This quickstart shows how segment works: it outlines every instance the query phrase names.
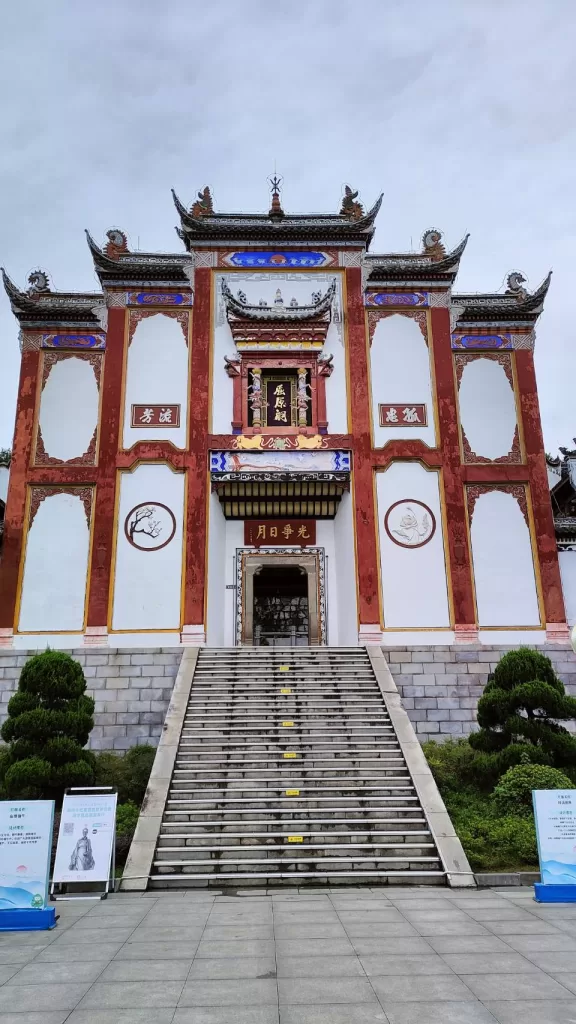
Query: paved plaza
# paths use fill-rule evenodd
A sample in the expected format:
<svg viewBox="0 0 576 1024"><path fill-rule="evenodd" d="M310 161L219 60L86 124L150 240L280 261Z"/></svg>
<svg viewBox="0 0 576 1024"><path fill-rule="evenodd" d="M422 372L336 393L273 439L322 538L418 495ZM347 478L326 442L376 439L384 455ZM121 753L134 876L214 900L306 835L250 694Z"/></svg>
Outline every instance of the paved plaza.
<svg viewBox="0 0 576 1024"><path fill-rule="evenodd" d="M58 903L59 923L53 933L0 933L0 1024L195 1024L459 1024L576 1024L576 905L540 906L533 901L531 889L464 891L393 887L247 893L234 896L203 892L114 895L104 902Z"/></svg>

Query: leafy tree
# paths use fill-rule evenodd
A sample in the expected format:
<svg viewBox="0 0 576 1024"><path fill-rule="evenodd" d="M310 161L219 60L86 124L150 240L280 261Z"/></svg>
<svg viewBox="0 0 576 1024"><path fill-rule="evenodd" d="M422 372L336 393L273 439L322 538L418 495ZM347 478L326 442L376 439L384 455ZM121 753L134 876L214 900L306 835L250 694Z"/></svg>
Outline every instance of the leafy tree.
<svg viewBox="0 0 576 1024"><path fill-rule="evenodd" d="M495 755L501 771L526 760L568 769L576 766L576 738L559 722L576 718L576 699L566 695L563 684L555 673L550 659L539 652L528 648L521 648L504 655L489 679L478 705L479 731L471 735L470 744L477 750Z"/></svg>
<svg viewBox="0 0 576 1024"><path fill-rule="evenodd" d="M550 789L569 789L574 788L571 780L561 771L548 765L538 764L521 763L510 769L503 775L493 792L493 799L499 811L505 815L514 814L523 814L530 815L532 811L532 791Z"/></svg>
<svg viewBox="0 0 576 1024"><path fill-rule="evenodd" d="M1 781L8 796L61 798L65 787L90 785L94 774L94 759L92 754L83 749L93 727L94 700L85 695L86 683L82 668L67 654L49 649L41 654L30 658L22 670L18 690L8 702L8 716L0 731L1 736L10 745L0 764Z"/></svg>

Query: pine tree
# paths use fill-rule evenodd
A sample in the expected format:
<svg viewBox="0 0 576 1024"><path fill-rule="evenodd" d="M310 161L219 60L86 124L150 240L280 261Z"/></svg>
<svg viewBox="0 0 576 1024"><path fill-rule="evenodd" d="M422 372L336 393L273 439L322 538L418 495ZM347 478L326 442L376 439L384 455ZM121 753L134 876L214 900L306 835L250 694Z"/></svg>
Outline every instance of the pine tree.
<svg viewBox="0 0 576 1024"><path fill-rule="evenodd" d="M67 786L90 785L94 774L94 759L91 753L83 749L93 727L94 700L85 695L86 681L80 665L67 654L49 649L27 661L21 673L18 690L8 702L8 716L0 731L1 737L10 745L1 760L0 772L4 788L9 796L53 798L59 800Z"/></svg>

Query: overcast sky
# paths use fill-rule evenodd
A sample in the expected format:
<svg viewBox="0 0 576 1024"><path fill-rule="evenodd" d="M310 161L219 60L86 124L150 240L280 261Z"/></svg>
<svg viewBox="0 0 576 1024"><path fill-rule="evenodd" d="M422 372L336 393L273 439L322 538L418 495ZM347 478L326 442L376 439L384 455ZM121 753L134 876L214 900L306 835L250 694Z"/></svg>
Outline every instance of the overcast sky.
<svg viewBox="0 0 576 1024"><path fill-rule="evenodd" d="M170 0L100 0L96 3L23 0L3 6L0 57L0 262L22 289L32 268L47 269L56 290L92 290L98 286L82 229L86 226L100 243L111 225L126 230L132 249L179 251L170 186L189 204L200 187L211 185L217 211L265 211L268 207L267 177L276 166L284 178L283 205L288 212L337 211L344 182L359 188L368 207L382 190L385 194L372 252L417 249L424 229L438 226L450 248L471 231L457 286L464 291L502 290L508 272L520 268L533 290L553 267L553 281L538 329L536 360L546 448L570 445L576 430L573 308L575 251L575 85L576 3L572 0L280 0ZM0 447L11 444L20 358L17 325L3 291L0 297Z"/></svg>

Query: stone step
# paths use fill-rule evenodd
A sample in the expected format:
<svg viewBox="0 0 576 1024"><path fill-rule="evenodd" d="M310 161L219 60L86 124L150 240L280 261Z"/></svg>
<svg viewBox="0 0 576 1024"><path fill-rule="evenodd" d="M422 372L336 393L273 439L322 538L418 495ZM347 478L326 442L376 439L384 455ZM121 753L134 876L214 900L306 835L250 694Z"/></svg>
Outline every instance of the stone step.
<svg viewBox="0 0 576 1024"><path fill-rule="evenodd" d="M202 835L197 832L185 831L178 827L168 832L162 830L160 834L160 844L164 847L178 840L193 840L199 843L214 843L218 838L220 846L234 844L236 840L264 840L285 839L289 836L298 835L306 845L310 839L326 840L327 838L346 839L350 842L358 842L363 837L389 839L394 837L397 843L403 843L407 837L411 840L419 836L419 842L427 842L431 836L429 829L368 829L365 825L348 831L327 829L321 830L308 830L308 823L302 823L302 829L296 833L292 824L283 831L252 831L248 834L246 830L217 833L213 832Z"/></svg>
<svg viewBox="0 0 576 1024"><path fill-rule="evenodd" d="M365 866L368 862L375 868L383 869L386 865L391 870L400 870L409 868L413 864L430 868L437 868L439 861L437 856L413 855L403 857L396 855L389 856L372 853L333 857L314 856L296 857L293 850L291 856L266 857L226 858L223 864L228 871L233 864L242 870L253 865L265 865L270 869L274 866L288 866L296 860L301 864L321 864L329 859L336 870L344 863L352 864L357 863ZM222 861L205 858L200 858L194 861L181 858L154 860L153 865L160 873L164 868L189 869L193 866L204 867L212 866L215 870Z"/></svg>
<svg viewBox="0 0 576 1024"><path fill-rule="evenodd" d="M264 860L281 861L285 858L308 861L311 855L316 854L317 858L329 856L347 861L357 856L376 860L429 858L434 848L433 842L403 843L305 843L300 844L280 843L270 840L265 844L222 846L203 845L197 848L185 844L191 840L183 840L181 845L161 846L156 850L156 862L164 861L170 863L181 861L192 865L199 862L212 861L226 862L243 860L253 863L255 853Z"/></svg>

